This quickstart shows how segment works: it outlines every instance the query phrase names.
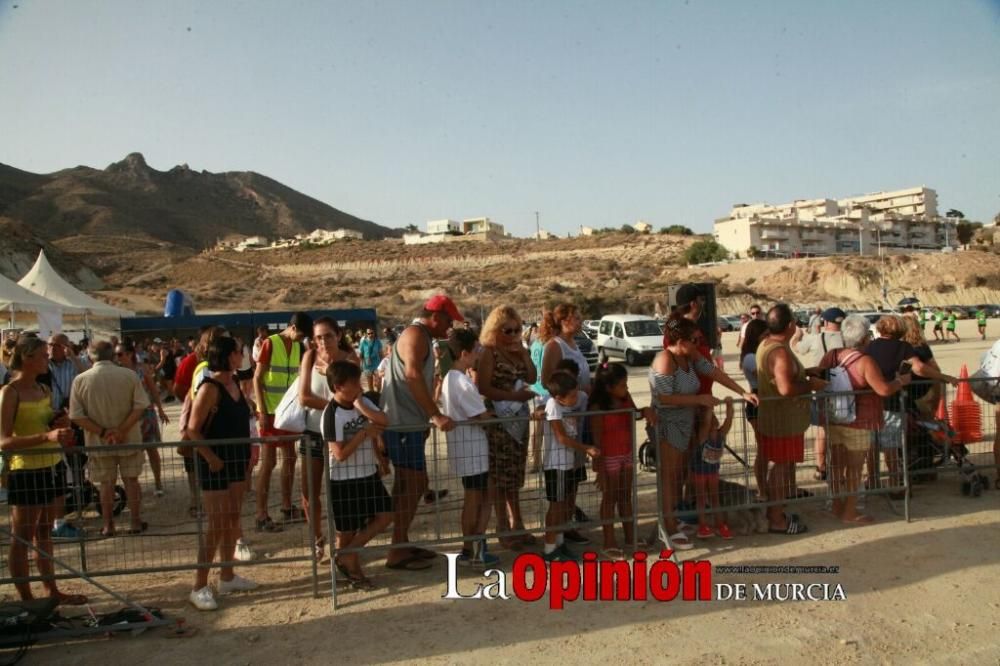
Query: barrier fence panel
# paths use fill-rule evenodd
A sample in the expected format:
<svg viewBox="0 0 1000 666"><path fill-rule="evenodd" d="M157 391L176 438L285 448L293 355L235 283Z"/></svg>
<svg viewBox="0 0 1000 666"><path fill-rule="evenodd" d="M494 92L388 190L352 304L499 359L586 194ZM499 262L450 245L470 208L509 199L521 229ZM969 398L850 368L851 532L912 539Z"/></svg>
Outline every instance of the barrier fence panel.
<svg viewBox="0 0 1000 666"><path fill-rule="evenodd" d="M298 436L247 440L217 440L209 442L174 442L94 448L71 447L64 450L42 447L18 451L16 457L5 454L14 469L6 477L8 508L0 517L0 583L31 582L76 578L77 574L65 569L42 573L23 567L21 545L11 532L31 540L35 536L29 518L51 529L51 519L64 512L66 522L80 531L78 536L55 532L50 551L55 558L90 577L194 570L225 565L242 567L315 560L315 554L306 524L293 515L287 522L280 518L281 497L279 478L271 479L270 511L279 515L277 532L256 532L251 466L258 444L296 446ZM218 543L223 527L227 535L242 539L248 546L235 552L228 562L221 562L217 553L211 565L199 565L199 547ZM178 454L178 446L192 446L209 445L223 465L216 471L200 456L186 457ZM301 487L296 480L292 490L292 501L298 505ZM15 543L13 570L9 559L12 539ZM219 492L234 484L239 492ZM49 529L38 533L47 542ZM102 489L107 494L102 505Z"/></svg>
<svg viewBox="0 0 1000 666"><path fill-rule="evenodd" d="M956 387L912 388L890 401L868 391L804 396L813 413L783 482L765 458L756 412L787 408L787 403L752 405L731 401L732 418L723 437L708 437L728 421L728 404L689 412L690 431L675 428L679 412L659 408L655 425L638 419L638 411L535 413L465 422L446 433L423 425L382 431L346 409L337 419L334 444L313 436L116 446L114 460L103 459L105 450L67 450L40 448L4 453L11 470L6 482L9 510L0 515L0 583L107 576L288 563L310 564L314 594L318 594L319 564L329 561L333 602L337 604L338 584L369 590L364 563L374 551L385 555L392 568L424 568L429 546L462 553L459 562L475 571L509 565L519 552L560 550L550 557L579 558L581 545L616 560L626 549L696 541L698 528L717 539L724 524L734 536L769 531L768 507L826 503L849 519L863 514L874 496L903 501L903 512L909 520L909 489L944 472L959 474L963 491L974 495L989 487L986 470L998 468L997 407L974 395L965 380ZM28 548L10 533L29 539L42 506L50 518L60 511L84 534L37 544L67 567L24 566ZM107 498L115 535L103 535L101 485L114 490ZM276 461L265 498L259 492L265 461ZM208 447L191 459L177 455L177 445ZM298 458L295 477L282 476L284 458ZM106 484L113 472L125 472L127 480ZM208 550L217 552L212 565L205 562ZM263 456L259 444L278 450ZM814 477L818 462L827 478ZM249 547L233 546L240 537Z"/></svg>

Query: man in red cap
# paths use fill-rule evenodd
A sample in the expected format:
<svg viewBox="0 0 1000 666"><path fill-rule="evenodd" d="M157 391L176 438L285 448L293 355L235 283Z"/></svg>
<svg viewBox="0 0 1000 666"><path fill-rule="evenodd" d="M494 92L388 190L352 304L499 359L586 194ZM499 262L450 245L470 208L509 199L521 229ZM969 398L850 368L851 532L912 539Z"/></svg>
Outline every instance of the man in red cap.
<svg viewBox="0 0 1000 666"><path fill-rule="evenodd" d="M392 492L394 509L393 544L409 543L408 530L415 515L418 503L428 487L424 447L428 432L428 420L443 431L454 429L453 421L441 412L433 399L434 369L433 340L446 337L453 323L465 321L453 302L446 294L432 296L424 305L420 317L404 330L393 347L383 384L381 406L389 421L384 437L388 455L395 468L394 482ZM391 549L387 557L386 566L393 569L418 570L428 569L435 554L430 550L401 546ZM406 428L403 432L393 431L401 428ZM415 425L421 429L413 431Z"/></svg>

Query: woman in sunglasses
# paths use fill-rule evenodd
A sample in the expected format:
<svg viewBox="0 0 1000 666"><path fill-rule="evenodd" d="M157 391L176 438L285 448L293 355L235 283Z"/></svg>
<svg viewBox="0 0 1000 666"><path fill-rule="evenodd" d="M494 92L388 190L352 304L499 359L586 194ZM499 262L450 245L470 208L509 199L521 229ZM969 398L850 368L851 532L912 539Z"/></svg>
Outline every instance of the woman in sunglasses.
<svg viewBox="0 0 1000 666"><path fill-rule="evenodd" d="M653 407L658 411L656 430L658 449L658 473L662 475L662 511L671 546L679 551L694 547L690 537L678 528L678 523L674 515L674 508L679 499L688 450L692 438L696 409L700 407L714 408L721 401L710 394L699 394L701 376L709 378L743 397L749 403L758 404L757 396L747 391L698 352L696 344L698 329L694 322L675 312L667 321L665 328L665 349L657 354L650 368L649 377Z"/></svg>
<svg viewBox="0 0 1000 666"><path fill-rule="evenodd" d="M519 531L524 529L519 500L519 490L524 486L528 446L529 403L536 395L527 387L536 381L536 370L529 353L521 343L522 319L511 306L499 306L490 312L483 326L479 341L483 347L478 366L478 388L498 417L510 416L519 418L516 422L493 425L486 428L489 441L490 461L490 477L496 488L495 502L498 531L501 535L508 530ZM523 544L536 542L532 534L518 537L500 536L500 544L507 548L516 548Z"/></svg>

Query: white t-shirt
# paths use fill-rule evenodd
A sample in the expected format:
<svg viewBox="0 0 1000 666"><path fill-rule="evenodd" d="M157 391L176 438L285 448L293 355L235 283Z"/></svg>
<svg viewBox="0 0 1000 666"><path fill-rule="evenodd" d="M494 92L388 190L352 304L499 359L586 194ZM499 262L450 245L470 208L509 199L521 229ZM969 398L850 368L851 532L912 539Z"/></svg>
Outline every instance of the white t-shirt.
<svg viewBox="0 0 1000 666"><path fill-rule="evenodd" d="M472 425L460 425L446 433L447 451L450 467L453 473L461 477L477 475L487 472L489 467L489 451L486 433L481 427ZM466 421L487 412L485 403L477 388L465 373L452 369L445 376L441 390L442 412L455 421Z"/></svg>
<svg viewBox="0 0 1000 666"><path fill-rule="evenodd" d="M244 345L242 349L242 361L239 370L245 372L251 369L252 365L251 360L251 351L248 346ZM258 352L259 355L259 349Z"/></svg>
<svg viewBox="0 0 1000 666"><path fill-rule="evenodd" d="M332 399L323 412L322 419L322 433L324 441L347 443L368 424L368 419L353 406L346 408ZM331 454L329 458L331 481L337 481L365 478L374 475L377 471L377 462L371 437L366 437L350 457L343 461L339 461ZM366 407L373 410L379 409L365 398L362 398Z"/></svg>
<svg viewBox="0 0 1000 666"><path fill-rule="evenodd" d="M313 366L310 377L311 381L310 385L310 389L313 395L323 400L328 401L332 398L332 392L330 391L328 382L324 373L320 372ZM325 410L319 410L311 408L305 408L306 416L306 430L312 432L321 432L323 416Z"/></svg>
<svg viewBox="0 0 1000 666"><path fill-rule="evenodd" d="M795 350L802 359L806 367L816 367L827 351L845 347L841 331L822 331L815 334L805 334L797 344Z"/></svg>
<svg viewBox="0 0 1000 666"><path fill-rule="evenodd" d="M385 377L389 370L389 365L391 357L387 355L383 357L378 366L375 372L384 377Z"/></svg>
<svg viewBox="0 0 1000 666"><path fill-rule="evenodd" d="M552 421L561 421L567 436L577 440L582 428L581 417L573 415L576 413L586 411L588 399L584 391L578 390L575 404L571 407L562 406L553 396L548 399L545 409L545 417L543 457L543 469L570 470L576 468L576 454L575 450L565 446L556 439L550 425Z"/></svg>

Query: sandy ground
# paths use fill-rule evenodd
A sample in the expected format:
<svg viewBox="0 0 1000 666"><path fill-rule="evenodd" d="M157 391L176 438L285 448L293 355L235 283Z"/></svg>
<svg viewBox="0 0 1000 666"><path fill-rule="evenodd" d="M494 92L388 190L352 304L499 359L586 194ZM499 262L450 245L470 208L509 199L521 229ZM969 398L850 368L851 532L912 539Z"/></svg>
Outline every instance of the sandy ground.
<svg viewBox="0 0 1000 666"><path fill-rule="evenodd" d="M728 542L712 541L684 553L682 559L709 559L715 564L840 566L838 575L714 575L713 583L827 583L843 585L845 601L578 602L561 611L550 611L543 602L445 600L446 568L443 557L425 572L387 572L379 555L370 556L368 570L380 587L374 594L341 589L339 610L331 609L329 572L323 571L320 598L313 598L309 563L263 566L243 571L264 585L258 592L223 598L220 612L202 614L185 604L190 574L156 574L101 580L142 603L163 608L171 617L183 617L200 631L191 639L166 640L167 630L34 648L24 663L142 663L155 654L171 663L211 662L220 664L354 662L562 662L713 663L760 664L807 660L813 663L1000 663L1000 586L1000 491L992 490L975 499L962 496L956 475L943 473L937 482L916 488L909 523L901 517L901 504L869 496L866 509L879 520L872 526L843 527L817 501L797 507L811 530L798 538L757 533ZM973 370L987 341L934 346L944 370L956 373L964 361ZM281 543L254 543L271 554L285 554L304 544L301 533L293 533ZM633 368L630 381L637 402L644 403L645 368ZM118 603L96 592L92 597L100 610L112 610ZM460 590L471 591L477 575L462 570ZM643 506L649 507L651 475L642 474ZM436 518L432 510L424 507L417 519L424 528ZM733 340L726 336L727 367L734 368ZM975 446L977 460L987 461L987 444ZM500 552L504 569L509 572L513 553ZM65 590L92 592L82 584L67 583ZM971 322L963 322L960 334L971 337Z"/></svg>

